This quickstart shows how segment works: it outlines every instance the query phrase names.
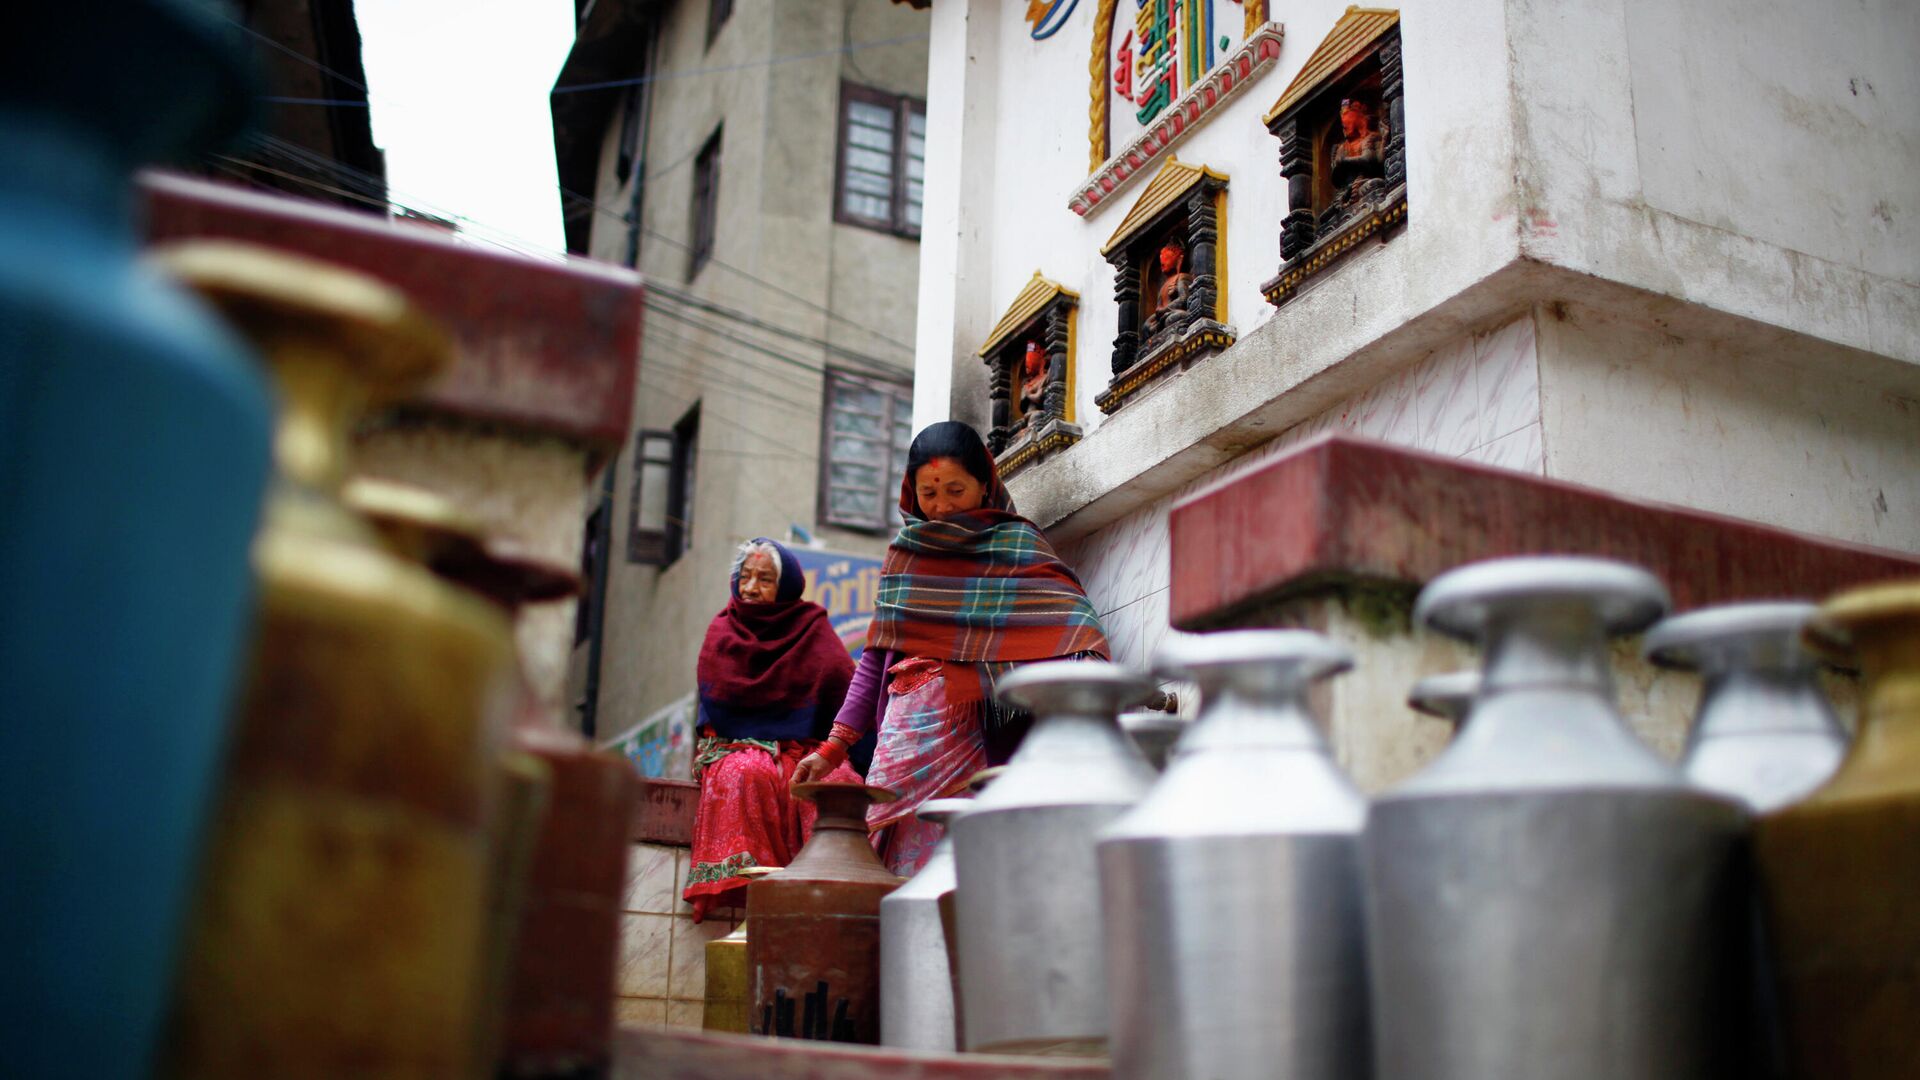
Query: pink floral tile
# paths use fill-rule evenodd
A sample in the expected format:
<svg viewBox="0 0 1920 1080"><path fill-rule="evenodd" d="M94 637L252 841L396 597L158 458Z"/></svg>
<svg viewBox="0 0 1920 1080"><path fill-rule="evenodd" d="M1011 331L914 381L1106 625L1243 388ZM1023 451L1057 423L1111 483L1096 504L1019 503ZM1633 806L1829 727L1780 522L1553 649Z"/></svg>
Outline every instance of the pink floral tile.
<svg viewBox="0 0 1920 1080"><path fill-rule="evenodd" d="M1417 395L1421 432L1418 448L1449 456L1459 456L1480 443L1479 401L1474 366L1474 346L1471 338L1463 338L1436 351L1422 363L1417 380Z"/></svg>
<svg viewBox="0 0 1920 1080"><path fill-rule="evenodd" d="M1542 428L1537 422L1476 449L1467 456L1469 460L1501 468L1538 475L1544 475Z"/></svg>
<svg viewBox="0 0 1920 1080"><path fill-rule="evenodd" d="M1475 340L1477 377L1481 420L1479 443L1490 443L1541 420L1534 321L1530 312Z"/></svg>

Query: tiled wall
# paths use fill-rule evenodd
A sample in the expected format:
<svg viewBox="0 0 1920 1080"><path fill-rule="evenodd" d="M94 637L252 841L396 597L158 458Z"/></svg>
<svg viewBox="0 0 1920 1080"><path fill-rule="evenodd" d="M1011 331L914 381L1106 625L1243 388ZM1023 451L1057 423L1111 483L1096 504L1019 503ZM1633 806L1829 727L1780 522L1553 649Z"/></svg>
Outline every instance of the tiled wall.
<svg viewBox="0 0 1920 1080"><path fill-rule="evenodd" d="M728 933L735 927L737 912L723 909L696 926L691 919L691 908L681 900L689 854L685 847L643 843L633 845L628 863L617 987L616 1022L627 1026L699 1029L705 992L704 943Z"/></svg>
<svg viewBox="0 0 1920 1080"><path fill-rule="evenodd" d="M1117 662L1146 664L1169 632L1169 509L1190 494L1256 468L1308 439L1329 431L1343 431L1434 453L1535 474L1545 473L1534 315L1531 310L1494 329L1458 339L1369 390L1288 431L1272 441L1061 551L1062 557L1078 571L1107 631Z"/></svg>

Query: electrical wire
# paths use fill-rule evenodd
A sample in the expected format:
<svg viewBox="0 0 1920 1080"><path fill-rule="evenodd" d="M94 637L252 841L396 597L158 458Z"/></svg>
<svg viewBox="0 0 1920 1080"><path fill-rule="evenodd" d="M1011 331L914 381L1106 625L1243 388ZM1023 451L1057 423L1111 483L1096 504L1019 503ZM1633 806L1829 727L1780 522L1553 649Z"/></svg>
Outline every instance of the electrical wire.
<svg viewBox="0 0 1920 1080"><path fill-rule="evenodd" d="M836 48L787 55L729 65L712 66L631 78L554 87L551 93L556 95L646 84L710 74L725 73L851 53L876 48L928 40L928 34L916 34L865 42L850 43Z"/></svg>
<svg viewBox="0 0 1920 1080"><path fill-rule="evenodd" d="M651 293L721 317L817 346L835 355L886 372L899 372L902 367L880 358L861 353L827 340L769 324L749 314L655 282L650 282L648 288Z"/></svg>
<svg viewBox="0 0 1920 1080"><path fill-rule="evenodd" d="M715 257L709 256L708 262L762 288L824 314L828 318L904 350L911 356L914 350L913 346L838 313L832 309L731 265ZM365 84L350 78L230 17L224 18L243 31L282 52L368 94L370 101L374 95ZM788 61L822 57L857 48L862 49L914 40L924 40L925 34L902 38L863 43L813 54L798 54L750 64L708 69L693 69L676 75L710 74L714 72ZM628 223L628 215L624 212L611 209L586 196L556 184L561 194L624 223ZM496 242L499 246L525 254L540 253L541 257L550 258L563 254L521 238L513 238L515 243ZM481 229L502 236L510 235L482 224L467 216L453 213L439 212L432 215L462 222L470 228ZM642 230L646 235L688 252L692 250L691 246L649 227ZM343 163L329 161L327 166L338 171L360 172ZM643 78L609 83L603 85L637 85L650 80ZM569 91L602 88L603 83L563 88ZM409 200L417 205L408 208L431 211L423 200ZM663 168L657 176L684 163L685 157ZM385 177L371 178L376 180L391 193L392 189L386 186ZM383 104L400 104L382 96ZM532 251L521 250L520 245L531 245ZM271 135L266 137L285 144ZM561 92L562 88L556 88L554 92Z"/></svg>

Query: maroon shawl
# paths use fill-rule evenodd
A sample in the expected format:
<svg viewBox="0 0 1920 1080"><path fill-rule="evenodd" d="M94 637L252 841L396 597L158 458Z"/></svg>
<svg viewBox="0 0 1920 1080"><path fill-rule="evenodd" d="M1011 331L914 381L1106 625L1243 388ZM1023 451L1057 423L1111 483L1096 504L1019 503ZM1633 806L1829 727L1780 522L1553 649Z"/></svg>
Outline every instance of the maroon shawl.
<svg viewBox="0 0 1920 1080"><path fill-rule="evenodd" d="M760 604L744 602L735 597L710 625L696 665L701 722L725 737L738 739L795 740L823 738L844 700L853 672L853 661L822 607L808 600L791 600Z"/></svg>

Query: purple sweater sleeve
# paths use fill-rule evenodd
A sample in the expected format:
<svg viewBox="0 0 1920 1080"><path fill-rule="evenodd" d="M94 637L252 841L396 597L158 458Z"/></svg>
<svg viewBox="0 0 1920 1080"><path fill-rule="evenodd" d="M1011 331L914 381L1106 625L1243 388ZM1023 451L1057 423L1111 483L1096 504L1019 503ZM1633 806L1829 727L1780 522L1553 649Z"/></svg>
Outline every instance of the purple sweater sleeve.
<svg viewBox="0 0 1920 1080"><path fill-rule="evenodd" d="M883 649L866 648L862 652L843 703L834 721L863 734L873 731L885 697L885 677L888 657Z"/></svg>

